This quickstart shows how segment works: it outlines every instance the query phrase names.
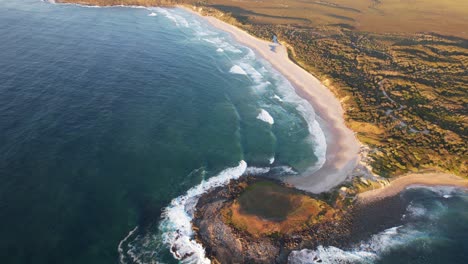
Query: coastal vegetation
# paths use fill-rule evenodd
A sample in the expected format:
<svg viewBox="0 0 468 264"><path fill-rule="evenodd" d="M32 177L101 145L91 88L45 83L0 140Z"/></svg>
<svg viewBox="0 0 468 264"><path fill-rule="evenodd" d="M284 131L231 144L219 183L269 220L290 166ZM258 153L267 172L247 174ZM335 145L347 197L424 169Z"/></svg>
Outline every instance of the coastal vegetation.
<svg viewBox="0 0 468 264"><path fill-rule="evenodd" d="M355 217L353 212L360 214L359 210L353 211L353 206L346 205L342 202L347 199L343 192L334 192L326 196L314 196L278 182L267 179L246 176L232 181L225 187L216 188L204 194L197 203L195 216L193 222L197 240L204 245L207 254L213 263L286 263L290 251L305 248L314 248L318 245L329 245L340 246L347 245L353 238L354 222L362 217Z"/></svg>
<svg viewBox="0 0 468 264"><path fill-rule="evenodd" d="M308 27L291 24L272 24L252 23L246 17L237 17L235 13L223 8L221 16L216 10L209 13L244 29L252 34L268 40L274 34L288 47L291 59L316 76L336 94L344 106L347 125L354 131L361 142L371 147L369 155L371 167L376 174L387 177L429 169L448 171L465 177L468 171L466 162L468 156L466 146L467 137L468 59L468 40L454 36L447 36L435 33L385 33L360 31L350 24L333 24Z"/></svg>
<svg viewBox="0 0 468 264"><path fill-rule="evenodd" d="M436 1L416 1L409 7L396 0L380 1L371 0L349 1L334 0L326 1L307 1L301 0L257 2L242 2L226 0L195 1L189 0L59 0L65 2L99 5L123 5L164 6L187 5L206 15L210 15L234 25L262 39L270 40L274 35L288 48L290 59L320 79L342 102L347 126L354 131L361 142L370 147L367 161L375 174L385 177L394 177L406 173L432 170L445 171L466 177L468 173L467 129L468 123L468 41L465 30L468 14L467 2L462 0ZM339 245L338 241L345 241L353 228L347 215L354 210L356 194L388 185L388 180L380 179L373 181L359 177L317 197L276 182L248 178L231 182L227 188L220 188L203 195L197 205L194 223L198 239L204 246L210 258L214 260L232 260L238 262L282 262L291 250L322 245ZM442 4L446 7L444 16L438 11ZM446 23L438 23L443 18Z"/></svg>
<svg viewBox="0 0 468 264"><path fill-rule="evenodd" d="M468 154L466 147L468 118L468 41L465 30L468 14L467 2L462 0L438 1L419 1L405 6L399 1L342 1L338 0L322 1L305 1L301 0L257 2L236 2L228 0L195 1L188 0L60 0L66 2L102 5L121 5L167 6L185 4L196 7L199 12L216 17L241 28L258 37L269 40L273 35L277 35L280 41L288 47L291 59L316 76L340 98L344 106L347 125L355 132L360 141L371 148L369 155L370 165L375 173L387 177L430 169L442 170L464 176L468 174L467 164ZM439 12L442 4L444 8L444 14ZM444 23L438 23L443 18Z"/></svg>
<svg viewBox="0 0 468 264"><path fill-rule="evenodd" d="M250 185L241 193L239 197L221 211L225 218L225 222L229 223L239 230L242 230L253 236L290 234L301 231L320 222L339 220L339 213L325 202L301 193L294 189L285 187L269 181L261 181Z"/></svg>

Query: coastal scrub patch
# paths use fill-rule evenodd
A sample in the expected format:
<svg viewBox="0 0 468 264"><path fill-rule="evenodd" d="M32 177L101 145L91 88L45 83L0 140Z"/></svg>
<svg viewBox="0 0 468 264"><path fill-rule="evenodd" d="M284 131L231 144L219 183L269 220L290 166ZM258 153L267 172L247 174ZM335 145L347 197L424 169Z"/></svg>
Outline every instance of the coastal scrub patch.
<svg viewBox="0 0 468 264"><path fill-rule="evenodd" d="M324 202L313 198L297 190L266 181L262 181L253 184L246 188L244 192L230 204L223 208L222 213L226 223L230 223L235 228L246 232L253 236L261 236L277 234L282 235L298 232L310 227L315 224L335 220L339 217L337 211Z"/></svg>

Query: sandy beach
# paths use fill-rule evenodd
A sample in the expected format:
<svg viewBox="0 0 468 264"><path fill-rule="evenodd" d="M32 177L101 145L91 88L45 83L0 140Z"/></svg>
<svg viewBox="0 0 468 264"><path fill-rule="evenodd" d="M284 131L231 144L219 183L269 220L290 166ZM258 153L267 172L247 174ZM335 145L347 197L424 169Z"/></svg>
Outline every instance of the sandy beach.
<svg viewBox="0 0 468 264"><path fill-rule="evenodd" d="M236 27L213 17L202 16L196 12L186 7L181 7L202 17L215 27L229 33L240 43L254 50L255 53L268 61L277 70L291 82L299 95L309 101L318 116L317 119L326 137L327 143L326 160L323 166L315 172L309 175L304 175L300 177L293 177L286 179L289 183L300 189L315 193L326 191L334 187L344 181L354 168L358 160L358 153L360 145L353 132L345 125L343 117L343 109L339 101L330 90L326 87L315 77L297 65L289 59L286 47L282 45L277 45L273 51L271 47L273 43L259 39Z"/></svg>
<svg viewBox="0 0 468 264"><path fill-rule="evenodd" d="M452 186L457 187L468 188L468 179L465 179L452 174L443 173L439 172L435 172L431 173L418 173L420 174L413 173L404 175L393 180L387 185L382 188L372 190L362 193L358 195L358 202L363 204L372 202L377 201L384 198L389 197L396 195L408 187L413 186Z"/></svg>

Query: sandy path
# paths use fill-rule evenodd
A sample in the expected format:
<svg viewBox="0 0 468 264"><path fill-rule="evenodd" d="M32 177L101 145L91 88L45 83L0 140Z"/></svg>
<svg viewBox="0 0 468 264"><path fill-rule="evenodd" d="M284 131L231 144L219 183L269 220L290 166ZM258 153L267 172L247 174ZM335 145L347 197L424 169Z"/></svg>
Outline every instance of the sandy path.
<svg viewBox="0 0 468 264"><path fill-rule="evenodd" d="M212 17L202 17L215 27L229 33L240 43L251 48L259 55L269 62L283 75L291 82L300 96L308 100L316 111L320 125L326 136L327 142L326 161L322 168L311 174L298 177L291 177L287 181L300 189L316 193L326 191L342 182L346 178L356 165L358 158L358 153L360 146L352 131L345 125L343 117L343 110L339 101L330 90L326 87L315 77L297 65L288 58L287 49L281 45L277 46L273 52L271 48L272 43L259 39L236 27ZM183 8L195 14L199 14L187 8Z"/></svg>

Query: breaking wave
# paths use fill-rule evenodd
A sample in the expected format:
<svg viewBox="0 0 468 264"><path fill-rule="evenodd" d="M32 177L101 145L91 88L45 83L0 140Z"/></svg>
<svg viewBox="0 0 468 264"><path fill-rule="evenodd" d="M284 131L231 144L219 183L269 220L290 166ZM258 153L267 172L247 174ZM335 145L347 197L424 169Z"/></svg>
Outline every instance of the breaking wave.
<svg viewBox="0 0 468 264"><path fill-rule="evenodd" d="M294 264L313 264L317 263L330 264L377 263L385 253L403 248L407 248L416 243L424 245L428 245L433 241L440 239L440 234L435 223L441 220L444 215L449 215L448 211L448 207L440 201L453 197L466 197L466 192L456 187L409 187L408 190L415 189L429 191L430 195L424 194L422 199L418 198L413 198L409 203L403 216L404 224L387 229L373 236L367 240L354 245L347 249L342 249L331 246L330 247L318 246L315 250L307 249L291 252L288 258L288 262Z"/></svg>
<svg viewBox="0 0 468 264"><path fill-rule="evenodd" d="M271 125L275 124L274 123L274 119L273 118L266 110L262 109L261 109L260 113L257 115L257 119L258 119Z"/></svg>
<svg viewBox="0 0 468 264"><path fill-rule="evenodd" d="M309 102L298 95L290 82L274 69L270 69L274 77L279 83L277 92L278 92L280 96L276 94L272 97L281 102L291 103L296 106L296 110L300 113L307 122L310 140L314 147L314 153L317 158L317 162L312 167L308 169L307 174L312 173L322 167L326 160L326 154L327 146L325 134L318 121L318 118L313 107Z"/></svg>
<svg viewBox="0 0 468 264"><path fill-rule="evenodd" d="M200 196L209 190L227 184L230 180L238 178L243 175L247 168L247 162L241 161L237 167L229 168L224 170L216 176L213 177L188 190L186 194L178 197L172 200L169 206L164 209L159 229L162 233L163 242L169 247L170 251L175 258L186 263L210 263L209 259L205 257L205 249L194 239L191 221L193 219L195 207Z"/></svg>
<svg viewBox="0 0 468 264"><path fill-rule="evenodd" d="M152 9L155 10L160 14L164 16L168 19L172 21L177 27L181 27L188 28L190 24L189 23L183 16L177 14L166 9L157 7L157 8Z"/></svg>
<svg viewBox="0 0 468 264"><path fill-rule="evenodd" d="M213 45L218 49L222 49L223 51L227 51L233 53L242 53L242 50L239 49L229 43L226 39L215 34L214 36L207 38L202 39L204 40L204 41Z"/></svg>
<svg viewBox="0 0 468 264"><path fill-rule="evenodd" d="M203 181L198 185L188 190L186 194L173 199L169 205L164 209L159 226L159 234L135 234L137 228L131 231L128 236L123 239L119 245L119 252L123 261L125 257L139 263L148 263L147 259L156 259L162 247L168 247L173 257L184 263L211 263L206 257L204 248L195 241L191 222L193 218L195 207L201 195L213 188L227 184L232 179L236 179L245 174L258 175L270 173L280 176L287 176L299 174L294 169L288 166L268 167L262 168L248 167L246 161L241 161L237 167L229 168L223 171L216 176ZM267 87L272 87L272 92L265 98L275 98L274 102L283 102L293 104L298 112L307 122L310 135L318 161L313 167L319 169L325 161L326 142L324 134L317 121L313 107L308 102L297 95L293 86L262 59L256 58L255 54L251 49L234 45L232 41L221 33L209 30L202 24L195 19L184 18L185 14L179 14L179 10L170 10L162 8L148 8L151 12L150 16L159 15L169 20L181 29L193 31L193 39L203 43L224 56L233 56L227 67L234 65L229 69L229 73L245 75L252 81L252 87L255 92L262 94L268 91ZM274 124L274 118L262 107L257 118L271 125ZM268 102L263 102L262 106L270 110ZM272 164L276 161L272 156L268 163ZM273 87L270 81L275 82L277 87ZM263 61L258 66L256 61Z"/></svg>
<svg viewBox="0 0 468 264"><path fill-rule="evenodd" d="M230 72L230 73L242 75L247 75L247 74L240 66L236 65L235 65L231 67Z"/></svg>
<svg viewBox="0 0 468 264"><path fill-rule="evenodd" d="M325 162L325 156L327 147L325 135L321 128L314 110L312 106L304 99L299 96L290 82L270 65L266 60L258 57L252 49L239 45L234 44L231 39L227 35L211 29L200 23L196 17L189 19L184 18L185 15L192 16L183 12L183 10L173 9L156 8L150 10L155 10L174 22L178 27L186 27L193 31L199 38L193 40L198 40L212 45L217 53L223 53L232 63L229 72L234 74L245 75L253 82L252 87L255 92L259 94L263 94L267 91L266 87L272 87L273 94L271 95L277 102L294 104L296 109L307 122L310 137L310 141L313 146L317 162L306 172L309 174L321 168ZM268 120L268 124L272 119L261 113L262 120ZM272 86L269 78L273 79L275 83L275 87ZM264 106L268 107L268 103Z"/></svg>
<svg viewBox="0 0 468 264"><path fill-rule="evenodd" d="M372 236L370 240L359 244L350 249L346 250L331 246L329 247L318 246L316 250L305 249L298 251L293 251L288 258L289 263L296 264L313 264L317 263L330 264L340 264L363 263L373 263L378 260L380 255L388 251L407 244L417 240L428 238L428 234L410 227L399 226L390 228L378 234Z"/></svg>

